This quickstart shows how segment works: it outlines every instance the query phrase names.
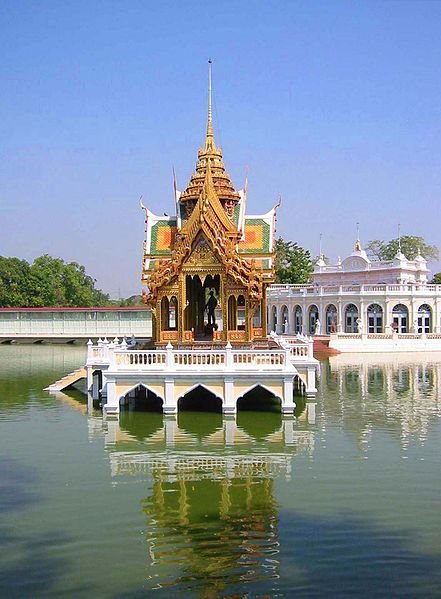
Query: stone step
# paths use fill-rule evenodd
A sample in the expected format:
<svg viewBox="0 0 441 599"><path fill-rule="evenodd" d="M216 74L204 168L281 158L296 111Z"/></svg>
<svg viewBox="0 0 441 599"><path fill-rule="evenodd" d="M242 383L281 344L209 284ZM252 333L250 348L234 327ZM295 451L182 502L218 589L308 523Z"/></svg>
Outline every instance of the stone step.
<svg viewBox="0 0 441 599"><path fill-rule="evenodd" d="M44 390L49 391L61 391L71 386L80 380L86 378L87 374L85 368L79 368L71 373L66 375L54 383L45 388Z"/></svg>

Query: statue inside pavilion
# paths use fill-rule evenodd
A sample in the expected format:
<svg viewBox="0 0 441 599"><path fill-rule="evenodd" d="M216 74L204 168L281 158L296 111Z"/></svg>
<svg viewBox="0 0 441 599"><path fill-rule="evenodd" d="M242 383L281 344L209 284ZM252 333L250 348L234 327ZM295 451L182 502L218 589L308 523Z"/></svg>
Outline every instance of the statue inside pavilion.
<svg viewBox="0 0 441 599"><path fill-rule="evenodd" d="M146 233L141 281L147 286L143 291L144 302L151 307L153 340L156 344L191 345L207 343L249 345L267 340L266 287L274 281L274 242L276 206L266 214L257 216L246 216L247 184L237 192L224 166L221 149L215 143L212 119L211 65L209 61L208 108L207 128L204 146L199 150L196 169L184 191L178 191L175 184L176 215L172 216L157 216L145 207Z"/></svg>

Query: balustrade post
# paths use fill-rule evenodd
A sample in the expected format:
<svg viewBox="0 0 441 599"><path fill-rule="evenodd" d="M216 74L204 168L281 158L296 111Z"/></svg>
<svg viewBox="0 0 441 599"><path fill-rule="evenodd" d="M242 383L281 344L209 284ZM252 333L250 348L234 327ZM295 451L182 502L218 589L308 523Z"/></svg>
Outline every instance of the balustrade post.
<svg viewBox="0 0 441 599"><path fill-rule="evenodd" d="M107 338L105 337L102 342L103 350L103 359L107 362L109 362L109 342Z"/></svg>
<svg viewBox="0 0 441 599"><path fill-rule="evenodd" d="M89 339L87 343L87 361L86 363L88 364L92 362L93 352L92 347L93 349L93 343L91 339Z"/></svg>
<svg viewBox="0 0 441 599"><path fill-rule="evenodd" d="M226 361L225 359L226 364L226 368L227 370L231 370L233 368L233 364L232 347L231 343L228 341L225 347L226 357Z"/></svg>
<svg viewBox="0 0 441 599"><path fill-rule="evenodd" d="M284 365L284 369L290 369L291 363L291 349L289 345L285 345L284 352L285 353L284 360L285 361Z"/></svg>
<svg viewBox="0 0 441 599"><path fill-rule="evenodd" d="M173 346L170 341L169 341L166 347L166 368L168 369L172 369L174 365L173 354Z"/></svg>

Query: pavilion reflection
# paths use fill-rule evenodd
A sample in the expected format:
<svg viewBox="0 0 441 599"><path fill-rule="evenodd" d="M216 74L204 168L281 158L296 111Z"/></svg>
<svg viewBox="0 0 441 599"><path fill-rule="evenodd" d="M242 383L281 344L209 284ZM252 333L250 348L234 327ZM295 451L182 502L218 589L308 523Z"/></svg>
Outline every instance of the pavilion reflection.
<svg viewBox="0 0 441 599"><path fill-rule="evenodd" d="M320 385L321 407L325 421L337 417L343 421L346 427L358 433L361 442L375 430L386 430L399 438L402 445L406 446L412 438L421 443L427 438L431 425L436 423L441 413L440 395L441 373L441 357L436 354L419 354L417 361L414 355L386 354L381 355L359 354L348 355L342 354L330 357L327 363L322 364ZM336 402L328 400L336 395Z"/></svg>
<svg viewBox="0 0 441 599"><path fill-rule="evenodd" d="M142 509L145 519L148 586L150 590L165 591L171 587L178 591L191 587L206 597L235 593L239 584L243 595L243 583L258 583L262 593L272 597L276 593L280 571L279 552L279 507L275 497L275 481L280 477L288 479L292 476L292 461L297 456L311 456L314 450L314 429L307 421L308 409L302 419L284 418L278 413L239 412L235 418L226 418L214 413L183 412L171 417L156 413L129 412L116 419L99 417L90 409L87 417L90 440L103 439L114 484L144 481L149 494L142 500ZM160 588L154 586L154 579L162 580ZM69 406L75 402L74 398L67 396Z"/></svg>
<svg viewBox="0 0 441 599"><path fill-rule="evenodd" d="M149 493L141 503L146 522L149 563L149 572L161 571L162 588L175 587L183 590L190 581L193 589L199 585L202 596L211 596L234 591L235 585L258 581L270 596L276 592L279 573L279 507L274 496L274 483L279 476L291 478L293 457L298 454L310 455L314 448L314 433L306 423L298 423L294 418L284 419L278 414L239 414L237 419L226 419L216 414L183 413L173 418L150 414L145 419L158 416L147 429L138 422L140 414L136 413L131 417L106 420L104 434L113 479L116 483L145 477L149 482Z"/></svg>

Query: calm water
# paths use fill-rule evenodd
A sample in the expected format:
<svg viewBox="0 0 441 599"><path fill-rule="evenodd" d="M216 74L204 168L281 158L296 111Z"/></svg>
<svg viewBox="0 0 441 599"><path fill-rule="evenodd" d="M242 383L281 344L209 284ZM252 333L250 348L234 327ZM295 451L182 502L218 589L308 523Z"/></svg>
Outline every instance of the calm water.
<svg viewBox="0 0 441 599"><path fill-rule="evenodd" d="M347 597L441 597L441 357L421 355L417 358L338 356L322 363L315 418L304 408L295 419L282 419L278 413L240 412L236 420L223 420L221 414L183 412L176 420L145 412L126 412L119 420L103 421L99 411L89 412L80 393L51 396L42 391L43 387L84 362L84 349L65 346L0 346L0 597L169 597L180 593L185 597Z"/></svg>

